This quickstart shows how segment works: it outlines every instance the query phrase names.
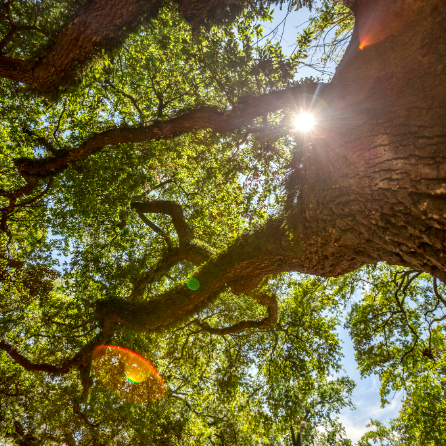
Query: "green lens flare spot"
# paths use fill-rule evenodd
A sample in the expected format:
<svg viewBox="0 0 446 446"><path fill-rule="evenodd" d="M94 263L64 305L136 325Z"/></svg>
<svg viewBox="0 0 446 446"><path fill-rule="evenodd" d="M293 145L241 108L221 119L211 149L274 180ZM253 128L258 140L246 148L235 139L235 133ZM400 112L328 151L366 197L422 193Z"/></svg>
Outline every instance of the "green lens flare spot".
<svg viewBox="0 0 446 446"><path fill-rule="evenodd" d="M197 290L200 286L200 285L199 281L195 278L189 278L186 283L187 287L192 290Z"/></svg>

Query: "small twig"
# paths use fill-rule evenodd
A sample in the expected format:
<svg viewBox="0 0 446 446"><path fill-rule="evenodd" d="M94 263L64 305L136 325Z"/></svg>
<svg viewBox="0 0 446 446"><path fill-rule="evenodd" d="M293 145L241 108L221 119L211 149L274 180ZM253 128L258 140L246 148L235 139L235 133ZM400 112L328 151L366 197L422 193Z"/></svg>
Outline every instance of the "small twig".
<svg viewBox="0 0 446 446"><path fill-rule="evenodd" d="M58 145L61 147L57 137L57 133L58 133L62 117L66 110L67 100L68 99L65 99L62 111L58 119L58 121L55 129L53 133L53 136Z"/></svg>
<svg viewBox="0 0 446 446"><path fill-rule="evenodd" d="M121 90L115 86L112 82L108 81L109 82L104 83L104 86L109 86L117 92L131 101L134 106L138 112L139 114L141 123L145 122L144 121L144 114L137 101L133 96Z"/></svg>

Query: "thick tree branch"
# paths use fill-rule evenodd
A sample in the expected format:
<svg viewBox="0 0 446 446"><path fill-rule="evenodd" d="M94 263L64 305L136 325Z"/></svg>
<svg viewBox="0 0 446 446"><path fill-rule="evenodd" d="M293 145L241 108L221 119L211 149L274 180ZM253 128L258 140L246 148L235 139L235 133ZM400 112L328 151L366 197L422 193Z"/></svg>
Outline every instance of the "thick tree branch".
<svg viewBox="0 0 446 446"><path fill-rule="evenodd" d="M23 60L4 56L0 56L0 77L9 79L18 82L26 84L32 84L33 78L33 70L35 63L31 61Z"/></svg>
<svg viewBox="0 0 446 446"><path fill-rule="evenodd" d="M41 92L51 92L70 85L74 83L84 68L104 52L120 46L130 33L134 32L144 23L157 16L159 8L163 5L160 0L90 0L85 4L80 6L76 13L61 27L45 55L36 60L22 60L0 56L0 76L20 83L29 85ZM178 3L180 10L189 22L196 25L211 21L220 20L221 14L225 15L231 10L235 13L241 12L245 5L244 1L231 1L221 0L209 2L207 1L173 0L172 3ZM12 25L10 32L5 36L3 45L7 44L13 37L16 30L34 30L46 35L45 31L35 26L20 26Z"/></svg>
<svg viewBox="0 0 446 446"><path fill-rule="evenodd" d="M213 106L203 106L179 116L163 122L156 122L148 126L143 126L132 128L115 128L93 135L80 146L76 148L62 152L57 156L48 157L41 159L20 158L15 160L15 164L21 174L41 178L57 173L67 168L69 164L83 159L109 145L128 143L137 143L173 137L195 130L208 129L221 133L226 133L236 130L249 124L255 119L267 113L274 112L289 107L297 107L303 94L314 94L317 84L308 85L292 87L255 97L248 96L239 101L231 110L223 111Z"/></svg>
<svg viewBox="0 0 446 446"><path fill-rule="evenodd" d="M120 45L129 34L134 31L144 22L155 16L158 12L160 4L159 0L91 0L79 8L75 15L61 28L54 42L43 57L35 61L20 60L6 57L0 57L0 76L18 82L30 85L42 92L50 92L73 83L85 66L100 55L103 50L107 51Z"/></svg>
<svg viewBox="0 0 446 446"><path fill-rule="evenodd" d="M136 210L138 214L151 213L165 214L170 216L173 224L178 235L180 246L188 243L191 241L193 234L184 217L183 209L181 205L172 201L158 200L152 200L154 201L136 202L132 202L130 207ZM156 229L155 232L159 232Z"/></svg>
<svg viewBox="0 0 446 446"><path fill-rule="evenodd" d="M193 321L203 330L215 335L219 335L223 336L228 334L232 334L241 332L251 328L263 329L267 328L277 320L278 308L278 303L275 295L270 295L263 294L254 296L254 299L258 301L263 305L268 306L268 316L260 320L251 320L243 321L228 327L220 328L213 328L206 322L198 320Z"/></svg>
<svg viewBox="0 0 446 446"><path fill-rule="evenodd" d="M163 235L164 232L144 216L144 213L158 213L165 214L170 216L173 224L178 235L179 245L179 249L176 254L179 260L186 260L196 265L200 265L208 260L213 251L207 246L193 241L193 231L187 223L184 216L184 212L181 205L172 201L160 200L152 200L154 201L134 202L131 203L131 208L135 209L142 220L156 232L161 234L164 238L170 242L170 238L166 238L167 234Z"/></svg>
<svg viewBox="0 0 446 446"><path fill-rule="evenodd" d="M197 290L191 290L183 283L148 301L133 302L119 299L108 299L98 303L97 308L98 317L103 323L116 324L128 327L138 332L157 330L172 325L178 325L207 306L220 295L223 290L230 288L235 294L248 293L258 286L259 282L265 275L292 269L296 261L286 248L289 243L289 237L283 229L283 220L272 220L254 234L244 234L224 252L209 259L194 276L198 279L201 287ZM270 317L275 317L273 311Z"/></svg>
<svg viewBox="0 0 446 446"><path fill-rule="evenodd" d="M38 372L42 371L50 374L61 375L69 372L74 367L80 366L81 368L89 363L93 349L98 345L105 343L112 335L107 326L105 329L83 347L82 347L78 353L71 358L65 360L58 366L46 363L34 363L21 354L11 345L0 339L0 349L5 351L12 359L28 371L34 372Z"/></svg>

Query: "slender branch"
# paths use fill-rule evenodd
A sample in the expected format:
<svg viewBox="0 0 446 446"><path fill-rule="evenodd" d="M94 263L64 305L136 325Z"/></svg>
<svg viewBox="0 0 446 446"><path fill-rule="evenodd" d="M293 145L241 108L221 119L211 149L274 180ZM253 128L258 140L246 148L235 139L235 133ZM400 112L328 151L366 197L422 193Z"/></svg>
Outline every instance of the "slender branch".
<svg viewBox="0 0 446 446"><path fill-rule="evenodd" d="M64 114L66 110L67 102L67 98L65 98L65 99L62 110L59 116L56 127L53 133L53 136L55 140L59 145L60 147L60 144L58 140L57 135L59 131L61 121Z"/></svg>
<svg viewBox="0 0 446 446"><path fill-rule="evenodd" d="M37 184L37 180L35 178L31 177L25 177L26 185L25 185L18 189L14 191L9 192L3 189L0 189L0 196L14 200L20 197L20 196L27 195L32 192L35 188Z"/></svg>
<svg viewBox="0 0 446 446"><path fill-rule="evenodd" d="M173 245L171 240L167 233L160 228L154 223L145 216L143 212L141 212L137 211L138 214L142 221L155 232L161 235L164 239L169 249L173 249Z"/></svg>
<svg viewBox="0 0 446 446"><path fill-rule="evenodd" d="M433 279L433 286L434 292L438 300L441 301L446 307L446 300L440 295L438 291L438 287L437 282L438 280L435 276Z"/></svg>
<svg viewBox="0 0 446 446"><path fill-rule="evenodd" d="M32 362L22 355L11 345L0 339L0 349L4 350L8 355L24 368L29 371L34 372L43 371L52 374L58 375L67 373L72 367L77 365L81 362L82 358L79 354L76 355L72 358L64 361L61 366L55 366L51 364L45 363L34 363Z"/></svg>
<svg viewBox="0 0 446 446"><path fill-rule="evenodd" d="M93 423L89 421L87 416L81 411L79 404L77 401L74 401L73 404L73 411L75 415L76 415L88 425L89 427L94 428L98 427L100 423L100 422Z"/></svg>
<svg viewBox="0 0 446 446"><path fill-rule="evenodd" d="M418 334L412 326L409 321L406 310L404 308L404 302L407 295L407 290L410 285L416 278L422 274L422 272L417 270L411 270L403 273L401 281L399 285L397 277L399 273L395 273L394 280L393 280L397 288L394 294L394 296L401 314L403 314L406 321L407 325L415 338L414 342L411 349L405 352L400 361L402 364L406 356L413 352L417 344L418 344L419 336ZM401 290L402 288L402 299L400 300L398 296ZM412 276L410 275L416 273Z"/></svg>
<svg viewBox="0 0 446 446"><path fill-rule="evenodd" d="M109 86L117 92L131 101L134 106L138 112L139 114L141 123L145 122L144 121L144 114L139 105L136 99L131 95L121 90L115 86L112 82L108 81L103 85L105 86Z"/></svg>
<svg viewBox="0 0 446 446"><path fill-rule="evenodd" d="M11 23L11 25L10 29L6 35L1 39L0 44L0 51L2 51L5 47L11 40L14 36L17 31L36 31L43 35L50 38L50 34L44 30L34 25L17 25L13 23Z"/></svg>
<svg viewBox="0 0 446 446"><path fill-rule="evenodd" d="M89 342L81 348L79 352L71 358L64 360L60 366L56 366L48 363L34 363L21 354L11 345L0 339L0 349L5 351L12 359L28 371L35 372L43 371L50 374L59 375L67 373L74 367L86 364L90 361L92 351L97 345L105 343L112 335L107 326L105 329Z"/></svg>
<svg viewBox="0 0 446 446"><path fill-rule="evenodd" d="M219 335L223 336L228 334L232 334L241 332L251 328L263 329L267 328L276 321L278 312L278 304L276 296L274 295L259 294L254 297L255 300L268 307L268 316L258 321L251 320L243 321L228 327L220 328L213 328L206 322L195 320L195 324L199 326L202 330L215 335Z"/></svg>
<svg viewBox="0 0 446 446"><path fill-rule="evenodd" d="M47 185L43 191L41 193L34 197L26 201L17 204L16 207L22 207L27 206L37 201L47 194L52 187L54 183L54 179L55 178L51 177Z"/></svg>
<svg viewBox="0 0 446 446"><path fill-rule="evenodd" d="M297 446L297 443L294 429L292 423L290 426L291 436L292 444L293 446Z"/></svg>

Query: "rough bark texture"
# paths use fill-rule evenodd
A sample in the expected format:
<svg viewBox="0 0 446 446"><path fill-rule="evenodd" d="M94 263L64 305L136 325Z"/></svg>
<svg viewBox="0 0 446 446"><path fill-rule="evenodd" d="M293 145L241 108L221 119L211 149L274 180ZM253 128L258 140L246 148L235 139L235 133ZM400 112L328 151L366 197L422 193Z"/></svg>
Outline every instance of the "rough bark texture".
<svg viewBox="0 0 446 446"><path fill-rule="evenodd" d="M81 6L73 18L62 28L44 56L40 60L32 61L20 60L0 55L0 76L15 81L30 85L42 92L50 92L69 84L78 76L82 69L104 50L108 50L121 44L131 31L136 30L143 21L155 15L158 11L160 0L90 0L85 5Z"/></svg>
<svg viewBox="0 0 446 446"><path fill-rule="evenodd" d="M142 331L159 328L179 321L197 312L215 298L226 287L237 293L247 293L254 289L265 275L286 271L296 271L324 276L337 276L351 271L367 263L382 261L427 271L445 282L446 274L446 80L445 72L446 48L445 30L446 7L442 0L395 2L391 0L367 0L354 3L356 22L353 38L332 82L317 93L328 105L330 113L320 117L317 133L326 137L314 140L311 148L298 161L296 169L290 179L295 196L284 217L271 220L262 228L250 234L244 234L225 252L209 260L196 275L202 286L196 292L181 286L162 295L149 302L129 303L121 301L99 306L98 311L104 319Z"/></svg>
<svg viewBox="0 0 446 446"><path fill-rule="evenodd" d="M385 261L426 271L446 280L446 88L445 66L446 48L445 24L446 8L443 1L367 1L356 1L355 9L356 24L352 40L333 80L322 94L331 111L331 118L325 122L327 137L319 140L305 164L300 192L295 211L295 230L303 255L303 267L306 272L323 275L342 274L368 262Z"/></svg>

